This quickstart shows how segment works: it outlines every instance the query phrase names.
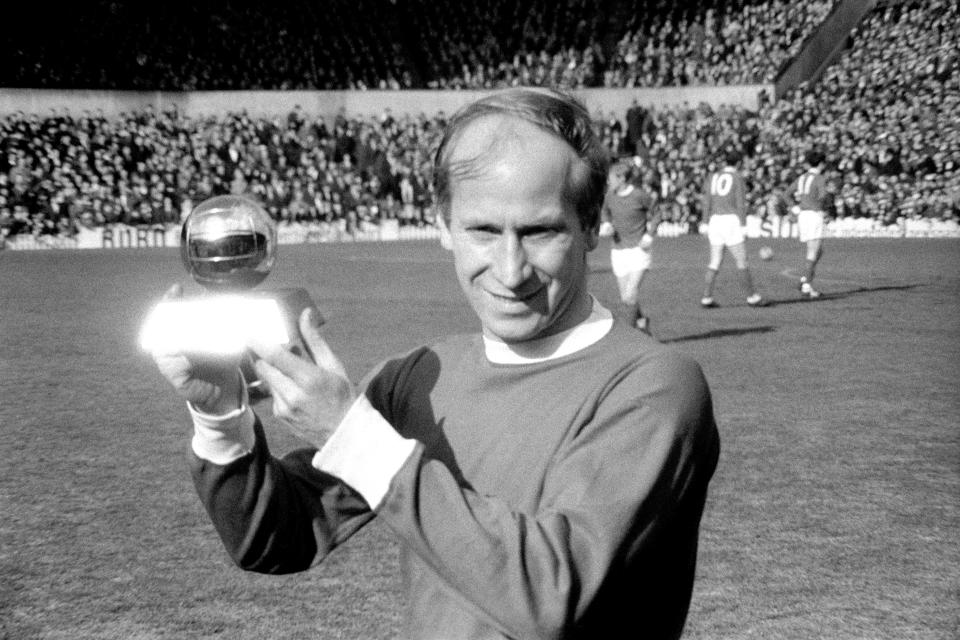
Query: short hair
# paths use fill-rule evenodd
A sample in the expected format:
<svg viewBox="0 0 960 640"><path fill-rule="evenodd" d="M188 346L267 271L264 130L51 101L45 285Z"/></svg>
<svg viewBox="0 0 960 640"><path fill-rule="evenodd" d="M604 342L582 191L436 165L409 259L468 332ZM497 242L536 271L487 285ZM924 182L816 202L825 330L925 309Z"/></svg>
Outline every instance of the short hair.
<svg viewBox="0 0 960 640"><path fill-rule="evenodd" d="M453 179L467 175L472 168L472 160L452 163L450 159L458 137L472 123L487 116L508 116L531 124L559 138L567 144L587 169L586 177L566 186L568 192L563 195L574 204L582 228L589 229L598 226L606 185L609 154L594 131L592 120L585 106L573 96L556 90L538 87L522 87L499 91L465 106L453 115L446 128L434 156L433 184L439 210L445 221L450 219L450 192Z"/></svg>
<svg viewBox="0 0 960 640"><path fill-rule="evenodd" d="M823 163L825 158L823 153L818 149L811 149L806 152L805 158L807 163L812 166L817 166Z"/></svg>
<svg viewBox="0 0 960 640"><path fill-rule="evenodd" d="M734 147L729 147L723 151L723 158L725 163L730 166L737 166L741 160L741 154L739 150Z"/></svg>

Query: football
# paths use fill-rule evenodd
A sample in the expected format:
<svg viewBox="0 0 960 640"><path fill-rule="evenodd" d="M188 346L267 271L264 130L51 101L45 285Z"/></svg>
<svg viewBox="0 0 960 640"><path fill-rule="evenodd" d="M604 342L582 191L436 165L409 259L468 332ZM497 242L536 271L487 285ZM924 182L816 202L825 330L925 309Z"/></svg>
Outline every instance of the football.
<svg viewBox="0 0 960 640"><path fill-rule="evenodd" d="M761 259L766 261L771 259L773 257L774 253L771 247L767 246L762 246L759 250L758 254Z"/></svg>

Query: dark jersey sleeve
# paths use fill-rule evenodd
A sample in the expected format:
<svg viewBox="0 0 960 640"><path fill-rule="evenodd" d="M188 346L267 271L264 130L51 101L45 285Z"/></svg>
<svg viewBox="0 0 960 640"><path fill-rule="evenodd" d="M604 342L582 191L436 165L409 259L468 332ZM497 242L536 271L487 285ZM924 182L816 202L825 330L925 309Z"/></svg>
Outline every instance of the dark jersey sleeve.
<svg viewBox="0 0 960 640"><path fill-rule="evenodd" d="M226 465L218 465L198 457L191 450L188 454L193 478L198 494L230 556L240 568L263 573L282 574L305 570L325 557L329 552L368 522L374 515L360 495L337 479L312 467L311 461L316 449L299 449L278 460L270 454L259 418L255 425L256 442L252 452Z"/></svg>

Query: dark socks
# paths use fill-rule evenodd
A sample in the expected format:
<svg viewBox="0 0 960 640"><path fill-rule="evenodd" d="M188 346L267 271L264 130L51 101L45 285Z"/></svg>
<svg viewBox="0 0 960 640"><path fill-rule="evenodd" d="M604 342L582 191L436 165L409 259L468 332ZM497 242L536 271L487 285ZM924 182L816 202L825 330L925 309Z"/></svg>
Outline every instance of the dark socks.
<svg viewBox="0 0 960 640"><path fill-rule="evenodd" d="M620 308L621 314L625 321L632 326L636 324L637 319L642 316L640 311L639 304L632 303L620 302Z"/></svg>
<svg viewBox="0 0 960 640"><path fill-rule="evenodd" d="M705 276L705 287L703 297L706 298L711 298L715 279L717 275L717 271L712 269L708 269Z"/></svg>
<svg viewBox="0 0 960 640"><path fill-rule="evenodd" d="M752 280L751 272L746 268L742 269L738 269L738 275L741 286L748 296L752 296L755 292Z"/></svg>

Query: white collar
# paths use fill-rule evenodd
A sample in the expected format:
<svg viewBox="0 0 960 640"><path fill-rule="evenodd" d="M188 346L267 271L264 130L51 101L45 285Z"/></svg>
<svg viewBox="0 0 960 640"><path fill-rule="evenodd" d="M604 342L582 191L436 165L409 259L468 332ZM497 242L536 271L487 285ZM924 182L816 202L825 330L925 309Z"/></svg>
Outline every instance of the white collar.
<svg viewBox="0 0 960 640"><path fill-rule="evenodd" d="M618 196L623 197L629 195L634 189L634 185L629 183L627 184L616 192Z"/></svg>
<svg viewBox="0 0 960 640"><path fill-rule="evenodd" d="M592 306L590 315L582 322L568 330L543 338L521 343L511 344L483 335L485 353L489 361L496 364L529 364L562 357L574 353L595 343L605 336L613 327L613 318L611 312L600 304L592 295Z"/></svg>

